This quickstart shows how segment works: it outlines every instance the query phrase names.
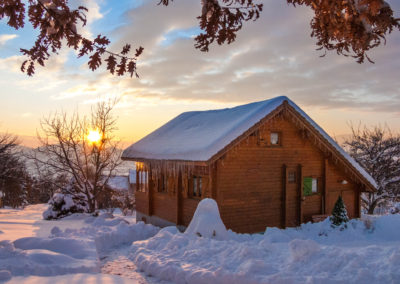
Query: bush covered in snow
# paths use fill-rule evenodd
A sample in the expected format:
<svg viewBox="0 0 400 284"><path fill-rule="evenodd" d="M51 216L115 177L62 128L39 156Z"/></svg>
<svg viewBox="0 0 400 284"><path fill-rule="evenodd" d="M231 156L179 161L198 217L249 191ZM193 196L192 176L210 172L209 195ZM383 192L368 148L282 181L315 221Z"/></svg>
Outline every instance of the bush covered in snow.
<svg viewBox="0 0 400 284"><path fill-rule="evenodd" d="M47 210L43 212L43 218L47 220L56 219L64 217L70 215L74 213L83 213L88 212L88 205L86 201L82 195L73 195L69 193L55 193L49 202L49 206Z"/></svg>
<svg viewBox="0 0 400 284"><path fill-rule="evenodd" d="M389 209L389 213L392 214L399 214L400 212L400 202L395 202L397 203L393 203L391 207Z"/></svg>
<svg viewBox="0 0 400 284"><path fill-rule="evenodd" d="M200 237L213 238L218 240L222 240L227 239L228 234L226 228L221 219L219 211L218 206L215 200L208 198L204 198L206 199L201 200L198 205L193 217L188 227L184 233L187 234L196 235Z"/></svg>

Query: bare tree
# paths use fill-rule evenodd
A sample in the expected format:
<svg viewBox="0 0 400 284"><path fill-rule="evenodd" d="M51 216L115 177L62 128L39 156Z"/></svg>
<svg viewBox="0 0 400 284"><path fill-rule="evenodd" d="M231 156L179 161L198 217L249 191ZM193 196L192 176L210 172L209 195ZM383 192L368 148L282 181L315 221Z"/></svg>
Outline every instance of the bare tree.
<svg viewBox="0 0 400 284"><path fill-rule="evenodd" d="M25 163L21 159L17 152L16 148L18 145L18 140L17 136L6 133L0 135L0 190L2 202L3 207L5 205L15 207L23 205L26 200L26 187L29 177L25 167Z"/></svg>
<svg viewBox="0 0 400 284"><path fill-rule="evenodd" d="M63 187L64 192L81 199L84 198L88 205L87 212L93 212L99 207L99 203L103 202L102 198L107 195L107 182L120 162L120 152L117 147L118 143L112 133L116 130L116 120L112 114L112 110L116 103L107 103L103 102L98 104L92 110L90 117L85 116L81 116L76 112L69 116L65 112L57 113L41 120L41 127L38 134L41 145L31 158L44 167L53 174L62 174L68 177L74 186ZM57 143L50 143L55 140Z"/></svg>
<svg viewBox="0 0 400 284"><path fill-rule="evenodd" d="M366 209L368 214L373 214L376 207L386 201L391 201L398 198L400 191L400 135L394 135L387 126L383 127L379 126L369 129L365 126L361 128L360 125L356 128L351 125L352 137L344 141L344 146L350 154L375 180L378 186L376 193L367 193L362 196L362 206Z"/></svg>

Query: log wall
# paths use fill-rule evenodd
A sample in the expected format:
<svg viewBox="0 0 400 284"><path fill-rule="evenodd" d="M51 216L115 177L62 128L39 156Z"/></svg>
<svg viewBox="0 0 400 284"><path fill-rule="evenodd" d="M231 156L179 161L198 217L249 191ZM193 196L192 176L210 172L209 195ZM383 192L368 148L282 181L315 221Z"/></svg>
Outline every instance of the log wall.
<svg viewBox="0 0 400 284"><path fill-rule="evenodd" d="M203 194L202 198L211 197L217 200L223 222L228 228L240 233L264 232L266 227L292 227L297 226L301 223L311 221L313 216L318 215L330 214L339 195L343 196L350 218L359 217L360 207L359 200L360 186L350 180L337 164L333 158L320 151L316 144L305 131L296 126L282 115L274 118L259 127L256 131L229 150L220 158L209 166L197 167L189 172L182 172L168 183L176 185L172 192L169 188L167 193L161 193L157 191L156 180L150 181L149 192L144 193L140 192L136 193L137 210L145 214L157 216L165 220L188 227L200 199L192 198L189 193L191 175L202 176L203 184ZM303 177L318 178L318 193L308 196L303 196ZM281 139L280 145L270 145L270 132L278 132ZM290 173L295 173L295 182L288 181ZM347 180L347 184L341 184L343 180Z"/></svg>
<svg viewBox="0 0 400 284"><path fill-rule="evenodd" d="M351 217L357 217L355 200L357 196L355 185L348 180L348 185L342 185L337 181L347 179L330 161L326 170L324 154L319 150L308 136L285 118L281 116L269 121L253 134L241 142L217 161L217 201L219 205L222 218L227 227L237 232L264 232L266 227L287 227L297 226L302 222L312 221L312 215L330 214L338 192L343 196ZM318 193L308 196L302 196L302 177L318 178ZM269 139L271 132L279 132L281 137L281 144L277 146L270 146ZM291 172L295 172L297 182L289 183L286 176ZM325 196L328 196L327 204L325 209Z"/></svg>

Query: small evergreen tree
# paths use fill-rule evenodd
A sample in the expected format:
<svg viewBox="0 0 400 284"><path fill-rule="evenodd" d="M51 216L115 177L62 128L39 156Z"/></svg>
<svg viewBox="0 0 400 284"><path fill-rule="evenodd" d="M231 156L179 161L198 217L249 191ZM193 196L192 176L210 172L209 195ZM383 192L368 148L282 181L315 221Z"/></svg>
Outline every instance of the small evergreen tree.
<svg viewBox="0 0 400 284"><path fill-rule="evenodd" d="M343 224L345 229L347 227L345 223L347 223L349 220L345 206L345 205L341 196L339 196L332 211L332 216L331 214L330 220L331 222L333 227L339 226Z"/></svg>

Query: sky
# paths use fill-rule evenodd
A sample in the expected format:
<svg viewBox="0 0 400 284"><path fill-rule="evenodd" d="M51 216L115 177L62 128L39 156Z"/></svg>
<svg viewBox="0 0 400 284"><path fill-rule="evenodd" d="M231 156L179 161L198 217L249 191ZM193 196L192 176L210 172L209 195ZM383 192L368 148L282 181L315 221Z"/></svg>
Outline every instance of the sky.
<svg viewBox="0 0 400 284"><path fill-rule="evenodd" d="M200 0L175 0L167 7L157 5L158 0L99 0L75 0L70 2L75 6L82 4L89 8L88 25L80 31L92 39L99 33L106 35L112 40L111 50L119 52L125 43L144 47L144 52L138 60L138 71L140 79L112 76L103 67L92 73L87 66L87 58L77 59L74 51L63 49L58 56L52 56L45 68L37 68L35 76L29 77L19 71L20 65L24 58L19 52L19 48L29 48L35 40L35 31L29 26L21 30L15 30L7 26L4 20L0 20L0 132L19 134L24 145L36 146L35 137L41 119L62 110L70 113L76 110L83 114L88 113L97 101L117 97L120 101L114 110L118 120L118 129L116 134L126 145L143 137L184 111L224 108L285 95L295 102L332 136L338 137L350 133L350 124L364 124L369 127L386 124L395 132L400 132L400 82L398 73L400 69L400 31L395 32L388 36L386 45L377 48L368 54L376 63L357 64L354 59L338 56L334 51L321 58L321 51L316 51L315 40L310 37L311 30L309 24L312 14L309 8L288 6L284 0L264 0L264 9L259 20L245 24L234 43L229 45L213 45L207 54L195 49L193 37L199 33L197 16L201 13ZM387 0L395 12L396 17L400 17L400 2L396 0Z"/></svg>

